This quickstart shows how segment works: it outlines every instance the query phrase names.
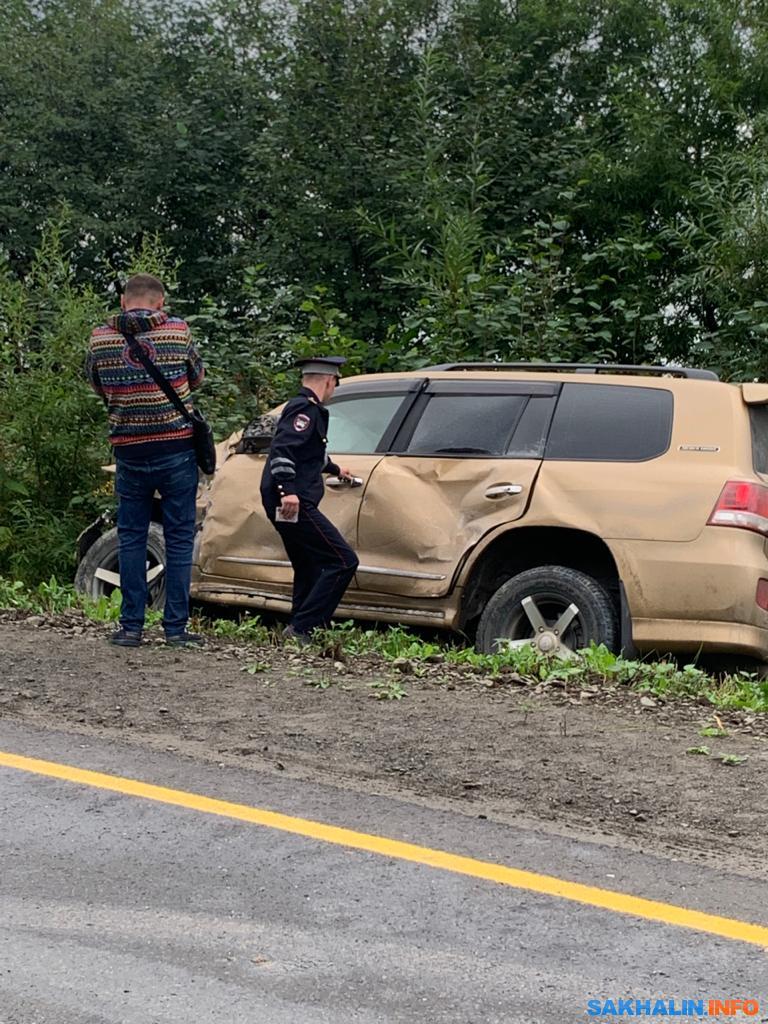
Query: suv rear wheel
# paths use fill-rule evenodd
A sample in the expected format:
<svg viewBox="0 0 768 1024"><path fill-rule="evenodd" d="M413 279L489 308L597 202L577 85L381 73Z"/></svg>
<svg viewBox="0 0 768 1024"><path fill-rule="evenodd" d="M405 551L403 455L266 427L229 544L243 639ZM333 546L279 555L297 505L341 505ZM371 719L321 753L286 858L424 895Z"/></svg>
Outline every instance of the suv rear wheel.
<svg viewBox="0 0 768 1024"><path fill-rule="evenodd" d="M492 653L506 646L534 645L543 653L567 655L594 642L615 650L618 644L618 632L615 607L605 588L587 574L564 566L548 565L526 570L508 580L490 598L480 618L475 646L483 653Z"/></svg>

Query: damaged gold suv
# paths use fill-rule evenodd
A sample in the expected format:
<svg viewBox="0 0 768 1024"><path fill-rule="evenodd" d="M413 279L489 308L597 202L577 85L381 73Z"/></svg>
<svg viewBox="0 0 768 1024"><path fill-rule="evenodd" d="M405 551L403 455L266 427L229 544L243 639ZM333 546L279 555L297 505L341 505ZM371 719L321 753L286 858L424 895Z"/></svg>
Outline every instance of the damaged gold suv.
<svg viewBox="0 0 768 1024"><path fill-rule="evenodd" d="M330 403L329 452L363 482L357 489L327 477L323 510L355 548L361 564L337 612L337 617L439 627L471 636L480 650L533 643L544 652L574 650L596 640L617 651L719 651L768 658L768 384L725 384L709 371L683 368L550 364L450 364L409 373L368 375L345 379ZM264 457L235 435L219 447L219 470L201 497L201 521L193 567L192 597L209 602L289 612L292 571L278 537L261 508L259 487Z"/></svg>

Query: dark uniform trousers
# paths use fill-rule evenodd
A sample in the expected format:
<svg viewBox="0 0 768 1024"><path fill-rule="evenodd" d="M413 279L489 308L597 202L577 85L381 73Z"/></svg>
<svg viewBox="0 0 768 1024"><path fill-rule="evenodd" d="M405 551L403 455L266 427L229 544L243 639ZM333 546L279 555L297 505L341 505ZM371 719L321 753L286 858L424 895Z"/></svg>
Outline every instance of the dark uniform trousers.
<svg viewBox="0 0 768 1024"><path fill-rule="evenodd" d="M282 539L294 572L291 624L296 633L307 634L314 628L327 627L336 608L353 577L359 563L357 556L338 530L312 503L301 500L298 523L274 522L275 527Z"/></svg>

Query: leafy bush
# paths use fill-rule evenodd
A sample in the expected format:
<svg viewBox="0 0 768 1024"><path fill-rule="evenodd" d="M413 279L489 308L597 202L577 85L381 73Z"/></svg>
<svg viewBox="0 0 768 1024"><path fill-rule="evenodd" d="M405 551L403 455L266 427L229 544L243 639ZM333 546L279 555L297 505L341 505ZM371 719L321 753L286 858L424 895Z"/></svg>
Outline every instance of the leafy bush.
<svg viewBox="0 0 768 1024"><path fill-rule="evenodd" d="M19 278L7 262L0 262L0 533L0 572L31 582L54 574L60 578L72 577L75 539L83 524L96 514L103 502L98 492L102 479L100 466L107 458L103 411L82 375L86 339L93 325L103 316L104 304L88 286L76 285L64 235L63 219L47 227L28 273Z"/></svg>

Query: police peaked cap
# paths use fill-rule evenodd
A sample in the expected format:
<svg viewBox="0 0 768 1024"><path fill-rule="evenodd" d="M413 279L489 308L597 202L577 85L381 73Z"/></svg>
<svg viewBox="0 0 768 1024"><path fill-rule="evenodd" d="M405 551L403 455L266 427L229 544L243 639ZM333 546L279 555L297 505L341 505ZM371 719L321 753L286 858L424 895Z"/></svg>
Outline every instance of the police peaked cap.
<svg viewBox="0 0 768 1024"><path fill-rule="evenodd" d="M329 356L331 357L306 357L296 360L295 365L301 368L302 374L314 374L335 375L337 378L341 376L340 368L347 361L345 357Z"/></svg>

